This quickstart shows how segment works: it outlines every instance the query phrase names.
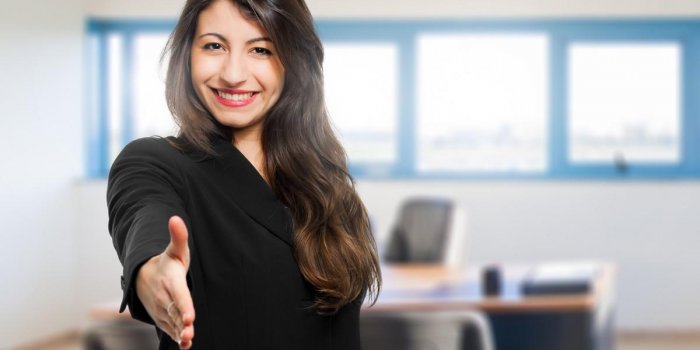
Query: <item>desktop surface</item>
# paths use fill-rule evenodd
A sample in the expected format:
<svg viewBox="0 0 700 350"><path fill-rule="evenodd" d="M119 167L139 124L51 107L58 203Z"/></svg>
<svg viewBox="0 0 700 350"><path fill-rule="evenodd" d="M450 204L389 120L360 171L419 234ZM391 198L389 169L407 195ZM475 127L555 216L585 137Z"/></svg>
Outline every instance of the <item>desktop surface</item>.
<svg viewBox="0 0 700 350"><path fill-rule="evenodd" d="M614 309L613 286L616 267L609 263L585 263L597 272L591 275L590 288L584 292L529 295L524 294L523 286L526 281L543 268L570 268L577 265L570 263L550 263L546 264L501 264L501 289L499 295L485 296L482 285L482 266L476 265L466 268L414 264L386 265L382 267L383 288L375 305L364 305L363 312L389 312L461 310L480 310L488 316L498 350L609 350L613 348L613 321Z"/></svg>

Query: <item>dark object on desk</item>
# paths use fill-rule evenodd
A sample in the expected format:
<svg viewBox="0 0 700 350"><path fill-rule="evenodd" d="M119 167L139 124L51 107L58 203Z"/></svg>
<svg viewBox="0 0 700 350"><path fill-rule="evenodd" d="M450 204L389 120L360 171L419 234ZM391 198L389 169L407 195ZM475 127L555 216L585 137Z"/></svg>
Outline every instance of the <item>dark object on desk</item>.
<svg viewBox="0 0 700 350"><path fill-rule="evenodd" d="M453 204L451 200L438 198L419 198L405 201L401 208L398 220L392 230L384 260L391 263L443 263L446 257L448 234L450 230L450 224L453 214Z"/></svg>
<svg viewBox="0 0 700 350"><path fill-rule="evenodd" d="M554 265L556 266L537 267L522 281L522 295L541 295L564 294L582 294L591 292L593 282L599 270L593 266L587 265Z"/></svg>
<svg viewBox="0 0 700 350"><path fill-rule="evenodd" d="M488 321L482 313L471 311L448 311L446 312L395 312L391 313L373 312L361 313L360 320L361 342L362 350L405 350L409 349L424 350L494 350L492 335Z"/></svg>
<svg viewBox="0 0 700 350"><path fill-rule="evenodd" d="M501 291L502 282L501 269L498 265L488 265L483 268L482 275L482 291L484 295L489 296L496 296L500 295Z"/></svg>

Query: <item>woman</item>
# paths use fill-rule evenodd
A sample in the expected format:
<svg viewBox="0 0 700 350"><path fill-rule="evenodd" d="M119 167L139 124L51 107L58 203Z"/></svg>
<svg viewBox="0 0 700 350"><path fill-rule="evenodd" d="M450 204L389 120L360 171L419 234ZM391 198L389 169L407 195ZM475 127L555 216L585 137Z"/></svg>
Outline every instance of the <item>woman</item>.
<svg viewBox="0 0 700 350"><path fill-rule="evenodd" d="M116 159L110 172L107 192L110 233L124 269L122 311L127 304L133 317L156 325L161 349L297 349L359 349L359 309L366 295L376 298L381 279L375 244L370 231L367 214L347 171L344 150L333 134L324 105L322 68L323 50L304 0L188 0L167 47L170 57L166 85L166 99L180 129L178 138L143 138L130 143Z"/></svg>

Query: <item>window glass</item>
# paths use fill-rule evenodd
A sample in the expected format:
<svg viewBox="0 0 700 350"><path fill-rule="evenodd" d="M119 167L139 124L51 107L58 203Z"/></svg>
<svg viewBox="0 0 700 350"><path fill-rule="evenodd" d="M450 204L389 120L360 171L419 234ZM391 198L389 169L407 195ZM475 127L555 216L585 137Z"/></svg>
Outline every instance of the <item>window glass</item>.
<svg viewBox="0 0 700 350"><path fill-rule="evenodd" d="M569 136L569 161L576 163L608 163L622 160L632 162L676 163L680 161L680 83L680 47L676 42L658 43L574 43L569 48L568 130Z"/></svg>
<svg viewBox="0 0 700 350"><path fill-rule="evenodd" d="M547 165L548 68L548 41L545 35L533 34L427 34L419 36L417 54L417 172L488 172L529 173L546 171Z"/></svg>
<svg viewBox="0 0 700 350"><path fill-rule="evenodd" d="M350 170L357 178L579 178L602 178L624 174L643 178L699 175L693 155L699 152L694 133L682 130L698 123L695 100L683 98L697 95L698 29L681 22L633 21L568 22L514 21L440 23L407 21L332 21L318 21L319 32L325 35L324 85L326 103L334 128L349 157ZM114 158L128 142L138 137L175 135L178 130L166 105L164 93L167 62L159 62L174 22L89 19L86 46L86 106L88 138L88 171L91 176L104 176ZM628 171L610 173L611 164Z"/></svg>
<svg viewBox="0 0 700 350"><path fill-rule="evenodd" d="M108 58L107 67L108 90L107 99L108 113L107 122L109 133L108 148L109 164L111 164L123 147L124 130L123 129L123 109L124 105L123 98L123 88L124 62L123 57L124 39L122 35L114 33L107 36L107 60Z"/></svg>
<svg viewBox="0 0 700 350"><path fill-rule="evenodd" d="M396 160L397 148L396 144L397 122L397 86L398 82L397 65L398 49L394 44L350 43L329 43L324 45L325 49L324 70L326 101L331 118L338 134L346 149L350 162L365 163L392 163Z"/></svg>
<svg viewBox="0 0 700 350"><path fill-rule="evenodd" d="M167 60L160 64L160 57L168 39L168 34L142 34L134 37L134 55L133 96L134 136L138 138L155 135L164 136L173 135L177 132L165 99L165 80L168 62Z"/></svg>

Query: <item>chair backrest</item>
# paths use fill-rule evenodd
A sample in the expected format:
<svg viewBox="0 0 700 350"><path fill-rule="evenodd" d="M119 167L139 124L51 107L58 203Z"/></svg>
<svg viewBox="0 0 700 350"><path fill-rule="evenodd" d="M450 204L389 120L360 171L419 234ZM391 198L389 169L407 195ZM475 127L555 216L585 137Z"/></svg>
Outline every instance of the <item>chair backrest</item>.
<svg viewBox="0 0 700 350"><path fill-rule="evenodd" d="M494 346L489 322L483 314L477 311L445 311L441 312L395 312L391 313L377 312L365 312L361 314L360 319L361 345L363 350L493 350Z"/></svg>
<svg viewBox="0 0 700 350"><path fill-rule="evenodd" d="M159 346L159 341L155 327L152 325L131 319L115 320L97 322L93 323L84 333L82 341L83 348L87 350L156 350Z"/></svg>
<svg viewBox="0 0 700 350"><path fill-rule="evenodd" d="M451 225L454 208L454 203L450 199L436 198L416 198L405 201L402 206L396 222L391 233L384 260L393 263L407 262L438 263L444 262L446 257L448 236L451 229Z"/></svg>

